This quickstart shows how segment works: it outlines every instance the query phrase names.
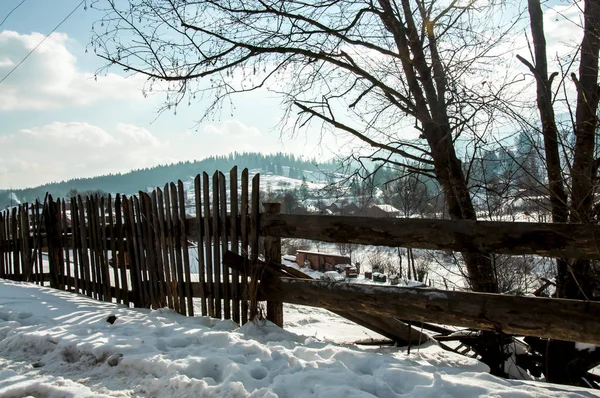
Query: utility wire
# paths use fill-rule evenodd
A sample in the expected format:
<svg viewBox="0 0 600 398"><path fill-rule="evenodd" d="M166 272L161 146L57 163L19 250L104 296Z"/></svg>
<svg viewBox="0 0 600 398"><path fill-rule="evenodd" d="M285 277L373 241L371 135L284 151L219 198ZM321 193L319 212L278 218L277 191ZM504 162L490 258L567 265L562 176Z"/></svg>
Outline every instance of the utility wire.
<svg viewBox="0 0 600 398"><path fill-rule="evenodd" d="M0 27L4 24L11 14L17 10L26 0L23 0L13 8L0 23Z"/></svg>
<svg viewBox="0 0 600 398"><path fill-rule="evenodd" d="M29 56L41 46L51 34L55 32L58 28L72 16L75 12L86 0L82 0L59 24L55 26L53 30L42 39L23 59L10 71L0 80L0 84L2 83L14 72L26 61Z"/></svg>

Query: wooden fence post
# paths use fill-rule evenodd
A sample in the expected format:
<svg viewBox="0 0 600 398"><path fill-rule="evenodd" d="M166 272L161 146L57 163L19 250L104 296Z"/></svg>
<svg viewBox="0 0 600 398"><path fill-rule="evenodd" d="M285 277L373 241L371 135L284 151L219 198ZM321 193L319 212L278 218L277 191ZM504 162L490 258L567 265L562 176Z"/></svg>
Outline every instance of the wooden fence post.
<svg viewBox="0 0 600 398"><path fill-rule="evenodd" d="M266 263L272 262L277 264L281 263L281 238L274 236L264 236ZM272 322L281 327L283 327L283 302L279 301L267 301L267 319ZM281 207L281 203L263 203L265 213L274 214L280 213ZM261 284L269 284L272 277L268 274L264 274L261 283Z"/></svg>

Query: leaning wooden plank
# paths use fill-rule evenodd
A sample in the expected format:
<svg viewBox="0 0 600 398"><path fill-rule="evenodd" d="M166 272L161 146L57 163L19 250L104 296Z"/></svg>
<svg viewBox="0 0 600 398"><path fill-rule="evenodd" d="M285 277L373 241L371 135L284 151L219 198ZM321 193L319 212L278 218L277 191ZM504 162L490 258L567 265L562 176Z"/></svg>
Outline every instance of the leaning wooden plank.
<svg viewBox="0 0 600 398"><path fill-rule="evenodd" d="M185 278L184 285L185 296L187 301L187 316L194 316L194 311L191 287L191 274L188 243L187 233L185 223L186 218L185 203L185 192L182 180L178 180L177 189L179 201L179 206L180 214L179 212L181 235L181 240L183 259L183 269Z"/></svg>
<svg viewBox="0 0 600 398"><path fill-rule="evenodd" d="M337 283L311 280L280 278L278 283L273 283L261 287L260 299L278 299L290 303L320 307L336 311L352 311L378 316L391 317L418 322L431 322L484 330L489 330L518 335L533 336L594 344L600 344L600 303L572 300L466 292L448 291L418 288L401 288L393 286L377 286L338 282Z"/></svg>
<svg viewBox="0 0 600 398"><path fill-rule="evenodd" d="M198 271L200 287L201 315L206 317L208 314L206 299L206 294L204 287L206 281L204 257L205 252L203 239L202 226L203 219L202 216L202 207L201 184L200 174L199 174L194 178L195 200L196 219L197 223L196 227L197 233Z"/></svg>

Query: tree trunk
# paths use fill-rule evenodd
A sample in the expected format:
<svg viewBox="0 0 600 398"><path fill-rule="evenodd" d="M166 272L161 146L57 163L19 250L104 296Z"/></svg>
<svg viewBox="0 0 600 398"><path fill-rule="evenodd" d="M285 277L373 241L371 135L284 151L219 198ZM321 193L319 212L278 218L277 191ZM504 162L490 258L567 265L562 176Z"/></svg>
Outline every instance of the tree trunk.
<svg viewBox="0 0 600 398"><path fill-rule="evenodd" d="M438 181L442 187L447 204L450 217L456 219L477 220L476 215L468 189L461 162L456 155L449 128L444 131L436 125L430 127L431 133L426 134L431 147L435 170ZM468 273L468 281L473 290L481 292L496 293L498 289L497 282L494 277L493 267L489 256L477 253L463 252L462 254Z"/></svg>

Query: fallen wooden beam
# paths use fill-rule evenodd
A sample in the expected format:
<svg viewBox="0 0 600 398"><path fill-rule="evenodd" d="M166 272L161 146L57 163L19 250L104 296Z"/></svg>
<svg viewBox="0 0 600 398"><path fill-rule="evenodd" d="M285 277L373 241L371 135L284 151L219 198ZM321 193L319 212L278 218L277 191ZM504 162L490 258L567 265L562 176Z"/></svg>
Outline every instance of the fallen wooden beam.
<svg viewBox="0 0 600 398"><path fill-rule="evenodd" d="M392 340L400 345L418 345L429 341L429 337L413 327L393 317L381 317L363 313L355 313L351 307L347 307L344 309L337 309L330 311ZM260 266L268 273L277 278L277 279L269 279L269 284L282 277L297 278L308 280L314 280L314 279L298 270L278 263L265 263L260 261L254 266ZM223 255L223 264L237 270L246 276L249 272L244 266L244 257L229 251Z"/></svg>
<svg viewBox="0 0 600 398"><path fill-rule="evenodd" d="M512 334L600 344L600 303L560 299L513 296L495 294L447 291L432 289L379 286L337 282L280 278L277 283L261 286L258 299L263 300L276 297L283 302L324 308L334 311L346 311L352 308L352 314L357 315L361 313L384 318L394 318L419 322L431 322L484 330L489 330Z"/></svg>
<svg viewBox="0 0 600 398"><path fill-rule="evenodd" d="M301 238L321 241L412 248L482 253L498 253L514 255L533 254L550 257L600 259L600 225L578 224L506 222L401 218L383 218L340 216L275 214L261 214L260 223L262 236L272 235L284 238Z"/></svg>

